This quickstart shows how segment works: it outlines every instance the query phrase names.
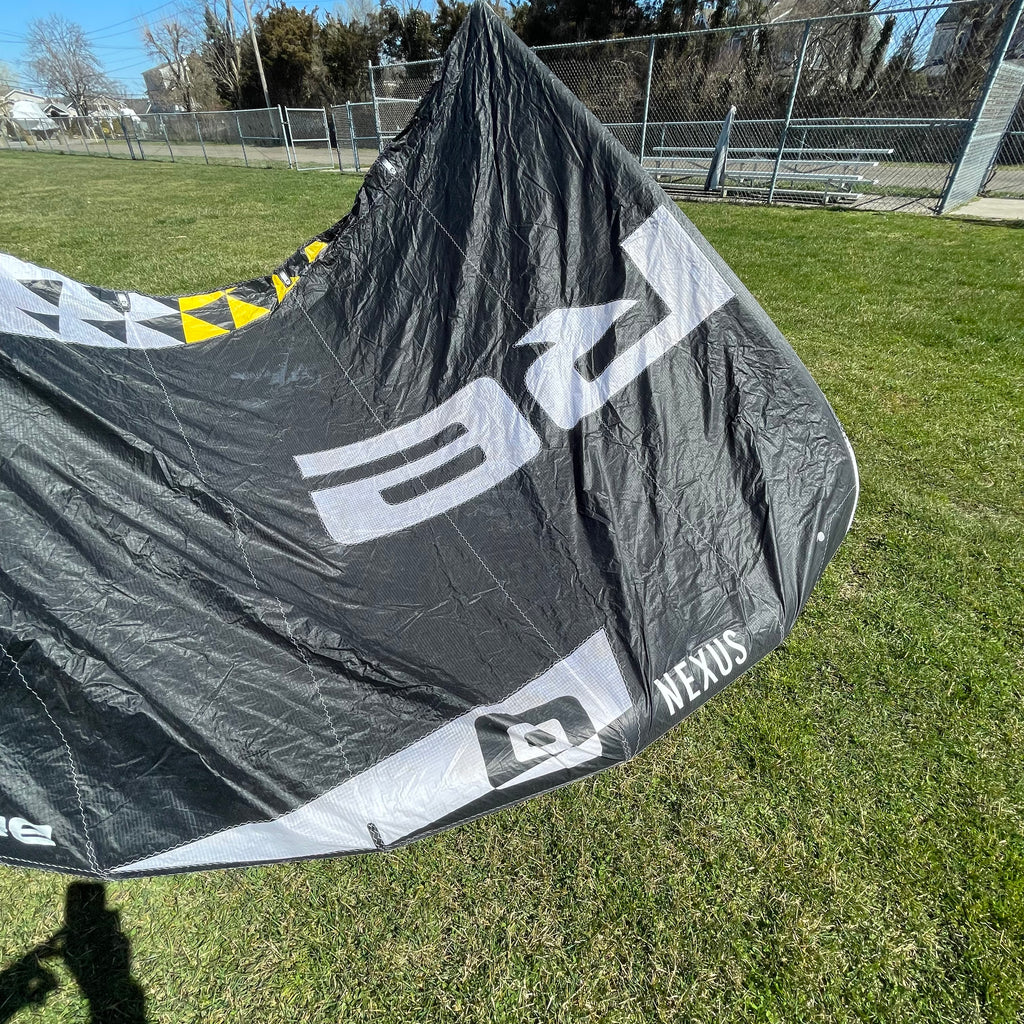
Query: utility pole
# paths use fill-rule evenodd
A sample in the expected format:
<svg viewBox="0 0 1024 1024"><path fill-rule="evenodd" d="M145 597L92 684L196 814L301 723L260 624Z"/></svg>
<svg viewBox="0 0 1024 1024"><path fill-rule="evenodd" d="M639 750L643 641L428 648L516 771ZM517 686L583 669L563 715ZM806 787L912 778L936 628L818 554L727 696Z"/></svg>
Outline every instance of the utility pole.
<svg viewBox="0 0 1024 1024"><path fill-rule="evenodd" d="M271 108L271 104L261 57L255 32L250 0L244 0L244 4L248 20L252 43L267 108Z"/></svg>

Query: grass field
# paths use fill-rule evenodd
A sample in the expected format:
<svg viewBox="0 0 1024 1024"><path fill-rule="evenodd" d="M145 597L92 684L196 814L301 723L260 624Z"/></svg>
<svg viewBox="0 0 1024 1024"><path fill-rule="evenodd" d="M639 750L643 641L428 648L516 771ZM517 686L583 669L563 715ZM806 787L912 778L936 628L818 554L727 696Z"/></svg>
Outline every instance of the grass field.
<svg viewBox="0 0 1024 1024"><path fill-rule="evenodd" d="M685 208L789 337L831 401L857 452L864 487L854 528L787 642L723 695L629 765L395 853L108 885L108 900L119 912L150 1022L590 1022L1021 1021L1024 1009L1024 229L908 216L692 204ZM164 293L202 290L263 272L350 207L356 182L339 176L142 164L0 152L0 248L92 283ZM61 926L67 878L0 868L0 972ZM85 1002L64 967L56 966L60 985L43 1007L14 1018L41 1024L89 1020Z"/></svg>

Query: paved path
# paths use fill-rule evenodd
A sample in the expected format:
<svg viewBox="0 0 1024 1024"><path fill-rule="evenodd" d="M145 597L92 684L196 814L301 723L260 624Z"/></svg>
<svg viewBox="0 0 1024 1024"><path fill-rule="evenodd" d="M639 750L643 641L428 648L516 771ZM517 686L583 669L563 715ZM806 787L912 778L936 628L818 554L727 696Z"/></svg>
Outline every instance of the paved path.
<svg viewBox="0 0 1024 1024"><path fill-rule="evenodd" d="M951 215L1003 221L1024 221L1024 199L988 198L978 198L954 211Z"/></svg>

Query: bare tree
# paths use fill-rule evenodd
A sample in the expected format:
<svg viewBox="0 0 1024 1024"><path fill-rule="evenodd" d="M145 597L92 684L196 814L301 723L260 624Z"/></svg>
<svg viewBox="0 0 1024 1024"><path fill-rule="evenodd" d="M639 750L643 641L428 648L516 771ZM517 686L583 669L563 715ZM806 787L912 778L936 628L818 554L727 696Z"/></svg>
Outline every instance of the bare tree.
<svg viewBox="0 0 1024 1024"><path fill-rule="evenodd" d="M152 57L160 61L167 67L171 91L180 101L187 111L195 109L193 84L189 57L198 45L198 35L189 23L177 16L172 16L152 27L146 24L142 28L143 44Z"/></svg>
<svg viewBox="0 0 1024 1024"><path fill-rule="evenodd" d="M378 14L380 4L374 0L339 0L334 7L334 14L337 20L362 24L366 24L372 21Z"/></svg>
<svg viewBox="0 0 1024 1024"><path fill-rule="evenodd" d="M81 115L89 114L97 98L112 91L114 87L94 53L81 26L55 14L43 19L34 19L28 25L27 48L30 68L37 79L49 90L63 95Z"/></svg>
<svg viewBox="0 0 1024 1024"><path fill-rule="evenodd" d="M0 137L2 137L15 127L12 122L9 126L5 120L10 117L12 104L7 98L7 92L16 86L16 78L10 66L0 60Z"/></svg>
<svg viewBox="0 0 1024 1024"><path fill-rule="evenodd" d="M242 44L235 26L233 0L224 0L223 13L216 0L212 0L204 6L203 16L204 26L204 39L202 45L202 60L214 82L220 98L233 107L238 107L241 101L242 65Z"/></svg>

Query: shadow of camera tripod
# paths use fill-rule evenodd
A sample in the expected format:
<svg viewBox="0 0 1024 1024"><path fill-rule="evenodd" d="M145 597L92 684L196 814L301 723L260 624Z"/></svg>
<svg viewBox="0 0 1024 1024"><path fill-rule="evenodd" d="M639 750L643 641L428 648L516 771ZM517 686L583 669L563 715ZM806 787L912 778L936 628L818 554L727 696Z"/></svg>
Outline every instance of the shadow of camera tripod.
<svg viewBox="0 0 1024 1024"><path fill-rule="evenodd" d="M47 961L62 959L89 1004L91 1024L145 1024L145 997L141 987L130 975L130 943L121 929L119 911L107 909L105 887L99 883L70 883L66 894L64 926L48 939L0 972L0 1024L5 1024L22 1008L41 1005L58 986L57 976L45 966Z"/></svg>

